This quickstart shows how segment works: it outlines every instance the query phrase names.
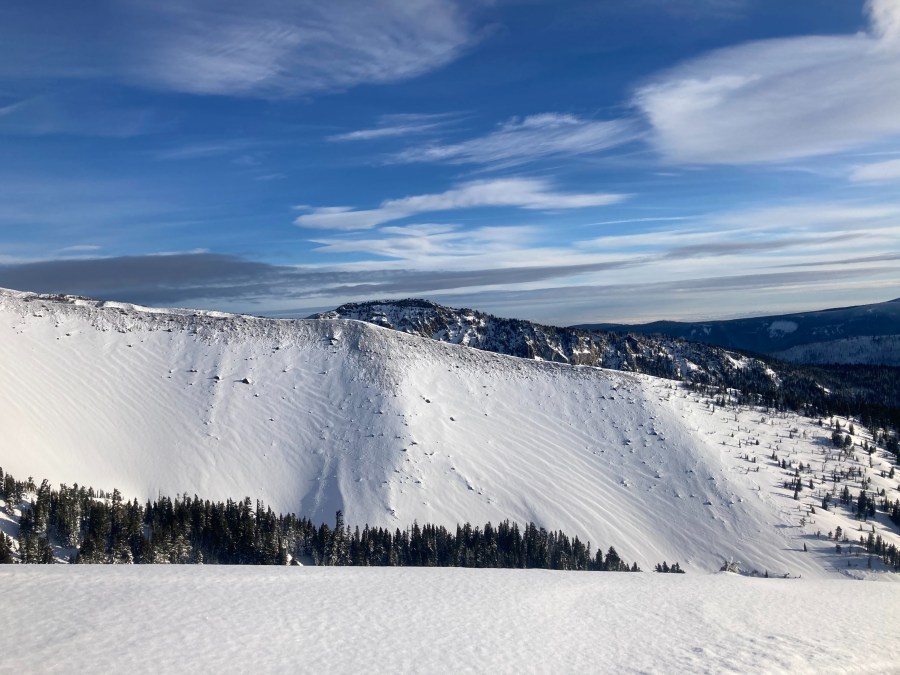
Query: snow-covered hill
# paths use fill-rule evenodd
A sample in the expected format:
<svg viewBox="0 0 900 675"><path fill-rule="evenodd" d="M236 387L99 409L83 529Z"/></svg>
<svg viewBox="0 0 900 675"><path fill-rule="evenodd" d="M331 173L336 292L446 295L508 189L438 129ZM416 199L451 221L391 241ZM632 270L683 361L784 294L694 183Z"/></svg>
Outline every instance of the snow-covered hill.
<svg viewBox="0 0 900 675"><path fill-rule="evenodd" d="M809 507L820 505L824 473L858 466L874 479L869 489L894 488L895 483L877 474L890 463L879 449L869 469L866 457L838 457L825 442L831 434L811 420L750 409L724 410L673 382L635 374L520 359L420 338L353 320L280 321L203 312L154 310L82 299L0 292L0 429L0 466L18 476L120 489L130 499L185 492L213 499L259 497L274 508L331 522L337 509L345 511L347 522L405 528L415 520L451 525L509 519L563 529L650 569L657 561L679 561L690 570L714 570L732 556L749 569L806 576L866 567L865 557L847 559L824 534L840 523L846 531L856 524L840 509L811 516ZM816 469L802 478L817 485L796 502L782 484L800 461ZM898 540L882 519L868 522L889 541ZM767 458L774 451L792 466L787 471Z"/></svg>

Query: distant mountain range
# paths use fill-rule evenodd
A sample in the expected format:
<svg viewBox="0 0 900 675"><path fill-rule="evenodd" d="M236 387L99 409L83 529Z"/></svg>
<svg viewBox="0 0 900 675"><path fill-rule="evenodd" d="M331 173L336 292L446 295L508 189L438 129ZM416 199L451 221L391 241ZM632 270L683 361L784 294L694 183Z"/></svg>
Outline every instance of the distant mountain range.
<svg viewBox="0 0 900 675"><path fill-rule="evenodd" d="M900 365L900 298L889 302L808 312L719 321L688 322L662 321L636 325L606 323L584 324L572 327L581 330L650 335L666 335L753 353L764 354L799 363L824 363Z"/></svg>

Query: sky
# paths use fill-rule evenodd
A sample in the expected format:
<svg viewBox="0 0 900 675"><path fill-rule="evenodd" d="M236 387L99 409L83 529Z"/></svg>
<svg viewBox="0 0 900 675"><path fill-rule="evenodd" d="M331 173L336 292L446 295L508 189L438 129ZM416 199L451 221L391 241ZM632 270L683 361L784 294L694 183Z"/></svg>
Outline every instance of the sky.
<svg viewBox="0 0 900 675"><path fill-rule="evenodd" d="M900 297L900 0L332 0L99 0L92 3L7 1L0 4L0 287L75 294L156 306L181 306L276 316L303 316L351 301L414 297L549 323L726 318L877 302Z"/></svg>

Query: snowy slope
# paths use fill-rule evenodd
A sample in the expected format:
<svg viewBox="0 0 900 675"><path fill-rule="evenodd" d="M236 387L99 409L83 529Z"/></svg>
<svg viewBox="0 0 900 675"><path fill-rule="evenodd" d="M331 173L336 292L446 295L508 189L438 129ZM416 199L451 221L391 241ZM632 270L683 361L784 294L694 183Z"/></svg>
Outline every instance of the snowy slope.
<svg viewBox="0 0 900 675"><path fill-rule="evenodd" d="M700 575L613 574L508 570L236 567L186 566L44 567L23 565L0 568L5 612L13 617L0 633L0 673L124 672L129 673L358 673L363 672L482 673L896 673L900 655L897 627L900 585L832 580L780 580L750 579L728 574Z"/></svg>
<svg viewBox="0 0 900 675"><path fill-rule="evenodd" d="M798 417L762 419L758 411L723 412L669 381L644 376L524 360L436 342L353 321L280 321L188 311L166 312L115 304L5 292L0 295L0 428L4 429L0 466L18 476L120 489L127 498L192 492L211 499L259 497L274 508L332 522L336 509L343 509L348 523L404 527L415 520L450 524L511 519L565 530L648 568L660 560L676 561L693 570L714 570L729 556L743 561L746 568L811 576L845 568L848 562L830 552L834 544L813 537L818 525L800 525L801 507L781 486L781 470L763 460L776 447L794 461L819 455L827 432ZM753 440L759 464L743 459Z"/></svg>

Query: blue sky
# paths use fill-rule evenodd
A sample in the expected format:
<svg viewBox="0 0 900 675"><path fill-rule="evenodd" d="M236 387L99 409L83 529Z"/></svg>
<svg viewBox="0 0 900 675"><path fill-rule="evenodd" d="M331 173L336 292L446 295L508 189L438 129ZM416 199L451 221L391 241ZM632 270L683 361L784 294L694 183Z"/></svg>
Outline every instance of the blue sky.
<svg viewBox="0 0 900 675"><path fill-rule="evenodd" d="M553 323L728 317L881 301L900 296L900 5L896 0L631 0L624 2L513 0L290 0L120 0L91 3L9 1L0 5L0 286L140 302L288 316L367 299L418 297Z"/></svg>

